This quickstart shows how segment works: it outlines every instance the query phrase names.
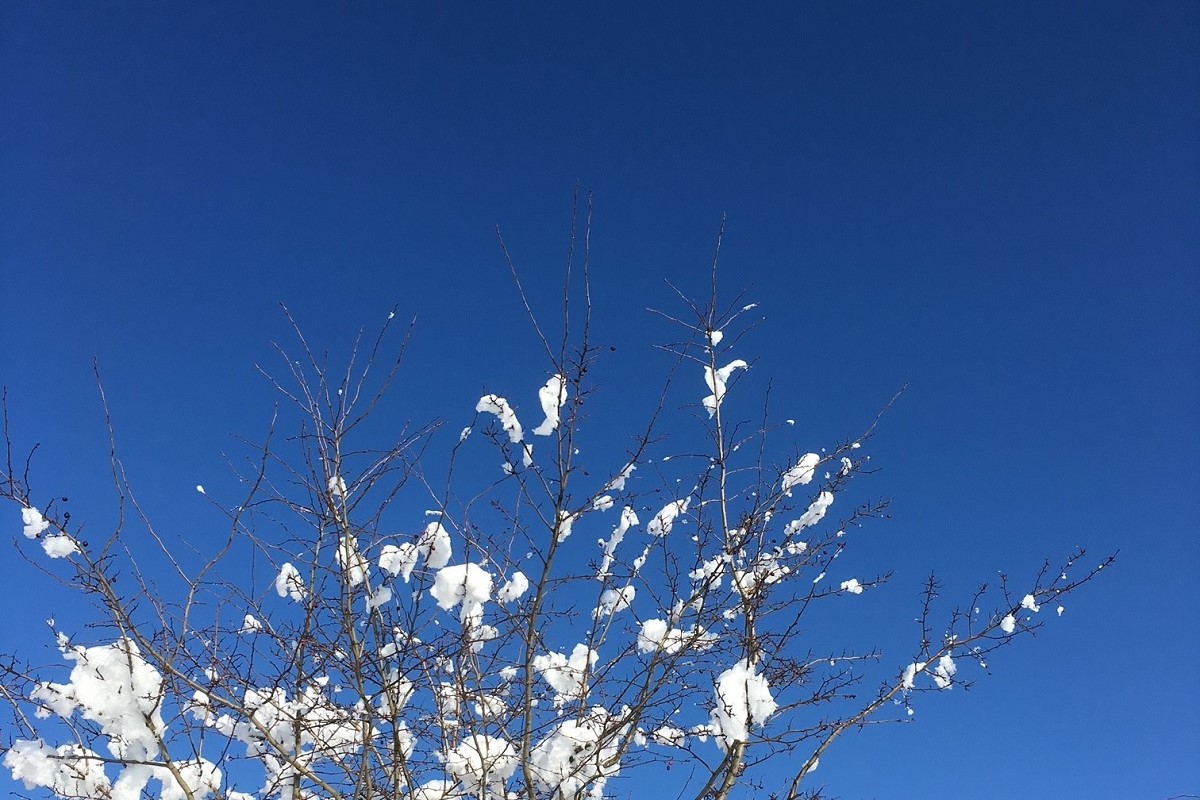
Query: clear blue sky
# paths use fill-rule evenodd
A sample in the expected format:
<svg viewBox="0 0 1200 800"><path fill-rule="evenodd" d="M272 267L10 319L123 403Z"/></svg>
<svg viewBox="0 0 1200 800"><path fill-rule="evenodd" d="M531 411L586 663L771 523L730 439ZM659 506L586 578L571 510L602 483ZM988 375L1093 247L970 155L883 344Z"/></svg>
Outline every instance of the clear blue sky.
<svg viewBox="0 0 1200 800"><path fill-rule="evenodd" d="M1096 555L1120 549L1120 563L1039 636L1003 653L971 692L924 698L913 726L865 731L824 757L818 775L839 798L972 797L1162 798L1200 792L1200 455L1200 4L1185 2L756 4L598 4L582 9L513 5L126 4L5 2L0 14L0 366L20 440L44 442L35 488L70 495L74 517L110 525L103 433L89 359L99 357L128 470L156 522L202 543L213 521L191 487L229 481L220 453L266 428L272 397L252 366L272 359L269 342L288 337L276 303L286 301L314 341L336 348L391 309L420 316L403 393L412 419L467 417L481 390L531 394L545 377L494 240L498 223L543 309L557 296L573 184L595 194L594 258L598 336L618 348L607 361L609 402L635 404L655 387L622 383L666 368L650 345L671 333L642 309L673 304L664 279L700 297L721 213L729 213L722 282L761 303L765 319L744 345L812 447L857 433L899 385L911 386L875 441L876 491L896 497L892 522L878 533L877 559L898 573L877 610L898 626L912 620L921 578L934 568L960 593L1004 568L1018 575L1080 543ZM29 599L0 622L3 649L41 635L42 608L62 614L47 580L10 555L0 560L0 580Z"/></svg>

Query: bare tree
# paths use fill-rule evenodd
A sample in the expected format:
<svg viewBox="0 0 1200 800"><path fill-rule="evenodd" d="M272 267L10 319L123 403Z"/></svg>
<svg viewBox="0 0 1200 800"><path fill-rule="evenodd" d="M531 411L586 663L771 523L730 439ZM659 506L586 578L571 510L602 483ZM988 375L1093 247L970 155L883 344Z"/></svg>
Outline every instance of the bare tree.
<svg viewBox="0 0 1200 800"><path fill-rule="evenodd" d="M32 560L97 602L103 618L83 644L77 632L55 631L67 668L32 668L11 655L3 662L4 766L31 791L64 798L362 798L602 798L640 770L668 764L679 796L722 800L748 788L783 799L806 797L806 779L839 735L868 724L904 718L912 696L961 684L959 662L978 661L1036 628L1039 609L1092 579L1111 559L1080 569L1082 550L1017 582L981 587L958 608L943 605L933 576L921 592L919 641L901 659L801 635L829 604L879 588L890 576L834 576L838 557L859 543L859 527L886 514L887 502L853 502L850 484L869 471L866 453L878 419L857 436L810 451L791 442L792 427L771 425L767 405L736 392L746 361L729 356L753 305L718 303L715 254L708 299L665 317L679 332L660 399L623 459L589 466L583 421L593 399L590 371L601 350L592 343L588 229L571 237L559 332L548 333L512 275L548 363L535 428L526 430L509 399L497 393L478 398L469 427L443 435L434 423L371 445L370 422L399 373L407 331L394 348L394 312L374 338L359 340L346 367L335 370L296 330L297 346L281 349L283 371L263 369L284 400L274 425L238 472L245 496L210 505L228 524L224 545L201 559L161 537L141 512L113 446L111 462L121 521L103 541L85 541L77 524L31 487L29 462L16 460L5 411L6 464L2 495L19 506ZM691 445L664 455L655 436L678 391L686 392L698 420ZM783 784L767 784L785 763L794 767ZM148 543L166 567L145 568Z"/></svg>

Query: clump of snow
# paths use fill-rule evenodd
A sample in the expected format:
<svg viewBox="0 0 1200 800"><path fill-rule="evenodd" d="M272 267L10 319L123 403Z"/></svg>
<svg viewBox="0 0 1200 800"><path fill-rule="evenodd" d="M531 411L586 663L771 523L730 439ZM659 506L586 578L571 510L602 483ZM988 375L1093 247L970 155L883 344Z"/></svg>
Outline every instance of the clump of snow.
<svg viewBox="0 0 1200 800"><path fill-rule="evenodd" d="M593 612L593 618L597 619L608 616L629 608L636 592L634 585L628 585L621 589L607 589L601 595L598 605Z"/></svg>
<svg viewBox="0 0 1200 800"><path fill-rule="evenodd" d="M851 578L841 583L840 588L844 591L854 594L862 594L864 588L856 578Z"/></svg>
<svg viewBox="0 0 1200 800"><path fill-rule="evenodd" d="M379 568L394 576L400 575L407 583L419 558L424 558L429 569L440 569L448 563L452 555L452 548L450 534L439 521L435 521L428 524L415 544L405 543L398 545L387 545L382 548L378 562Z"/></svg>
<svg viewBox="0 0 1200 800"><path fill-rule="evenodd" d="M937 665L933 671L933 678L936 684L939 689L948 689L952 687L954 677L957 671L957 666L954 662L951 656L947 654L940 657Z"/></svg>
<svg viewBox="0 0 1200 800"><path fill-rule="evenodd" d="M160 782L162 789L159 800L190 800L197 797L207 797L211 793L219 792L221 787L222 773L218 767L205 759L173 762L178 778L165 768L155 768L155 778Z"/></svg>
<svg viewBox="0 0 1200 800"><path fill-rule="evenodd" d="M757 674L756 666L742 660L722 673L718 678L715 686L716 702L711 714L711 722L716 734L716 741L722 750L726 750L736 742L748 742L751 726L762 725L777 709L777 704L771 693L769 684L765 676Z"/></svg>
<svg viewBox="0 0 1200 800"><path fill-rule="evenodd" d="M571 535L574 522L578 520L579 515L571 513L565 509L560 509L558 513L557 536L557 541L560 543L566 540Z"/></svg>
<svg viewBox="0 0 1200 800"><path fill-rule="evenodd" d="M244 634L251 634L261 632L263 628L263 623L251 614L245 614L242 626L237 633Z"/></svg>
<svg viewBox="0 0 1200 800"><path fill-rule="evenodd" d="M749 597L755 595L763 588L777 582L787 576L791 571L789 567L778 562L778 554L761 553L746 570L733 570L733 580L736 591L743 597Z"/></svg>
<svg viewBox="0 0 1200 800"><path fill-rule="evenodd" d="M916 675L926 669L926 662L916 662L907 666L902 674L901 681L901 688L905 690L909 690L913 689Z"/></svg>
<svg viewBox="0 0 1200 800"><path fill-rule="evenodd" d="M651 736L654 741L665 746L678 747L683 747L686 742L686 732L683 730L674 726L664 725L652 732Z"/></svg>
<svg viewBox="0 0 1200 800"><path fill-rule="evenodd" d="M482 619L482 605L490 599L493 586L493 576L478 564L468 563L460 565L445 567L437 572L434 583L429 592L443 610L451 610L461 603L460 620L465 627L477 624Z"/></svg>
<svg viewBox="0 0 1200 800"><path fill-rule="evenodd" d="M408 796L408 800L459 800L462 796L456 787L456 783L453 779L441 778L434 778L413 789Z"/></svg>
<svg viewBox="0 0 1200 800"><path fill-rule="evenodd" d="M797 540L788 542L785 548L786 552L790 555L797 555L805 552L808 548L807 542Z"/></svg>
<svg viewBox="0 0 1200 800"><path fill-rule="evenodd" d="M37 716L46 717L52 712L66 720L76 713L85 719L96 723L108 740L108 748L114 759L130 762L116 784L135 783L140 789L152 776L152 770L144 768L143 762L156 760L159 753L158 742L165 729L161 715L162 676L141 657L140 651L133 642L123 639L109 645L85 647L71 645L65 636L60 635L59 642L63 656L74 663L67 684L41 682L29 697L41 706Z"/></svg>
<svg viewBox="0 0 1200 800"><path fill-rule="evenodd" d="M23 534L26 538L35 539L50 526L50 522L43 517L39 510L33 507L25 507L21 510L23 526Z"/></svg>
<svg viewBox="0 0 1200 800"><path fill-rule="evenodd" d="M608 577L615 555L616 548L624 538L626 532L631 526L639 524L639 520L633 509L627 506L623 509L620 520L607 542L601 542L604 552L601 564L596 576L602 579Z"/></svg>
<svg viewBox="0 0 1200 800"><path fill-rule="evenodd" d="M405 582L409 581L411 573L414 568L419 554L417 545L410 543L404 543L400 545L387 545L382 548L378 561L378 567L394 576L401 575Z"/></svg>
<svg viewBox="0 0 1200 800"><path fill-rule="evenodd" d="M530 584L526 576L521 571L514 571L511 577L501 587L497 593L497 600L502 603L507 603L520 599L528 589Z"/></svg>
<svg viewBox="0 0 1200 800"><path fill-rule="evenodd" d="M214 712L212 699L202 692L196 692L187 710L189 714L222 735L245 744L247 755L260 761L266 772L265 786L270 786L272 797L292 797L292 786L299 780L293 763L275 757L263 742L264 734L275 741L286 742L297 749L296 757L309 766L322 758L338 762L361 750L364 734L361 708L344 708L330 701L323 693L322 685L327 682L319 679L290 698L284 688L263 689L247 688L240 703L250 718L238 721L227 714ZM400 740L399 752L405 758L411 751L411 737L401 724L395 732ZM378 732L370 730L372 737ZM230 800L237 795L231 792ZM136 792L130 798L139 796Z"/></svg>
<svg viewBox="0 0 1200 800"><path fill-rule="evenodd" d="M532 434L538 436L549 436L560 424L560 410L567 400L566 382L563 375L553 375L539 391L539 400L546 419L539 426L532 430Z"/></svg>
<svg viewBox="0 0 1200 800"><path fill-rule="evenodd" d="M519 759L516 750L510 742L502 738L479 734L470 734L454 750L446 754L444 760L447 771L457 779L467 797L503 797L505 785L517 769Z"/></svg>
<svg viewBox="0 0 1200 800"><path fill-rule="evenodd" d="M205 486L197 484L195 488L196 491L201 494L206 494L206 492L204 487Z"/></svg>
<svg viewBox="0 0 1200 800"><path fill-rule="evenodd" d="M579 643L573 649L570 657L557 652L536 656L533 661L533 666L555 693L554 703L556 707L575 700L582 702L588 691L586 676L588 672L598 659L598 653L585 644Z"/></svg>
<svg viewBox="0 0 1200 800"><path fill-rule="evenodd" d="M720 587L725 566L730 561L730 557L724 554L720 554L707 560L695 569L689 572L689 578L695 583L704 585L707 590L715 590Z"/></svg>
<svg viewBox="0 0 1200 800"><path fill-rule="evenodd" d="M806 485L812 481L816 467L820 464L821 457L818 453L809 452L802 456L797 463L781 475L781 489L787 496L791 496L791 490L797 485Z"/></svg>
<svg viewBox="0 0 1200 800"><path fill-rule="evenodd" d="M825 516L834 499L834 495L828 491L821 491L801 517L789 523L785 528L785 535L790 536L794 535L805 528L818 524Z"/></svg>
<svg viewBox="0 0 1200 800"><path fill-rule="evenodd" d="M1031 594L1026 594L1023 598L1021 604L1021 608L1029 610L1032 612L1036 613L1040 610L1040 606L1036 602L1035 597Z"/></svg>
<svg viewBox="0 0 1200 800"><path fill-rule="evenodd" d="M665 619L651 619L643 622L636 642L639 652L648 653L660 651L670 654L678 652L686 647L691 647L697 650L704 650L712 646L718 638L716 634L710 633L701 628L680 629L671 626Z"/></svg>
<svg viewBox="0 0 1200 800"><path fill-rule="evenodd" d="M340 475L333 475L328 480L327 489L332 497L337 498L344 498L347 493L347 486L345 481Z"/></svg>
<svg viewBox="0 0 1200 800"><path fill-rule="evenodd" d="M663 507L647 525L646 530L650 535L660 537L669 535L678 516L687 512L692 498L688 497L683 499L670 502Z"/></svg>
<svg viewBox="0 0 1200 800"><path fill-rule="evenodd" d="M287 562L282 565L280 572L276 578L274 584L277 594L282 598L289 598L297 603L303 601L306 595L304 583L299 572L291 563Z"/></svg>
<svg viewBox="0 0 1200 800"><path fill-rule="evenodd" d="M708 333L709 344L711 348L716 348L723 339L724 333L718 329L712 329Z"/></svg>
<svg viewBox="0 0 1200 800"><path fill-rule="evenodd" d="M105 761L96 753L76 744L67 744L54 748L39 740L34 741L17 739L5 754L3 764L11 771L12 779L23 783L26 790L43 787L60 797L108 797L111 791L109 779L104 771Z"/></svg>
<svg viewBox="0 0 1200 800"><path fill-rule="evenodd" d="M1014 632L1016 624L1016 617L1012 614L1008 614L1001 620L1000 625L1001 630L1006 634L1011 634Z"/></svg>
<svg viewBox="0 0 1200 800"><path fill-rule="evenodd" d="M502 428L506 432L511 443L515 444L522 443L524 436L523 429L514 412L506 399L494 394L484 395L478 402L475 410L479 413L489 413L496 416Z"/></svg>
<svg viewBox="0 0 1200 800"><path fill-rule="evenodd" d="M426 526L425 530L417 545L419 554L424 558L429 569L440 569L448 563L452 555L450 535L440 522L433 522Z"/></svg>
<svg viewBox="0 0 1200 800"><path fill-rule="evenodd" d="M710 418L714 415L717 409L724 399L729 378L734 371L740 369L748 369L748 363L741 359L736 359L725 366L715 370L711 365L704 366L705 380L711 393L702 400L703 405L708 411Z"/></svg>
<svg viewBox="0 0 1200 800"><path fill-rule="evenodd" d="M342 571L344 577L351 587L357 587L365 581L369 568L368 562L358 549L356 537L344 535L340 537L338 546L335 552L335 559Z"/></svg>
<svg viewBox="0 0 1200 800"><path fill-rule="evenodd" d="M1061 617L1063 614L1065 610L1064 606L1061 605L1057 607L1056 612L1057 610L1057 615Z"/></svg>
<svg viewBox="0 0 1200 800"><path fill-rule="evenodd" d="M365 605L368 612L383 606L391 601L393 597L393 592L391 588L386 586L382 586L367 594L365 598Z"/></svg>
<svg viewBox="0 0 1200 800"><path fill-rule="evenodd" d="M624 466L620 472L607 484L604 490L606 492L610 491L619 492L624 490L626 482L636 469L636 463L630 462Z"/></svg>
<svg viewBox="0 0 1200 800"><path fill-rule="evenodd" d="M53 534L42 539L41 543L44 551L50 558L62 558L80 552L77 542L70 536L66 534Z"/></svg>
<svg viewBox="0 0 1200 800"><path fill-rule="evenodd" d="M537 790L552 798L574 798L584 794L591 800L601 800L607 779L618 774L620 769L620 747L623 737L621 728L613 724L612 716L603 708L591 708L583 718L572 718L565 721L534 747L530 754L529 767Z"/></svg>

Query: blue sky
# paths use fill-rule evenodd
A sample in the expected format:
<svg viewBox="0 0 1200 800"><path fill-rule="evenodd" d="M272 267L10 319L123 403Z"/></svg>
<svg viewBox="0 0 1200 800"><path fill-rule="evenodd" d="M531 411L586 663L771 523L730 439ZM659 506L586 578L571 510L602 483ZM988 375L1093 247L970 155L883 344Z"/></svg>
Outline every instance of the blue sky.
<svg viewBox="0 0 1200 800"><path fill-rule="evenodd" d="M609 4L602 8L277 4L9 4L0 12L0 269L5 293L0 366L19 440L43 442L35 488L70 495L74 517L111 525L104 436L89 360L99 358L126 465L149 514L162 526L202 542L207 522L192 486L228 480L220 453L265 429L273 397L254 369L289 332L276 307L285 301L313 340L336 350L393 308L419 318L402 391L405 418L466 418L481 390L531 394L546 376L494 239L499 224L539 308L554 309L564 258L572 188L578 182L596 200L592 244L598 338L613 346L599 401L630 409L649 402L667 363L651 345L672 335L645 307L672 308L671 284L703 297L716 230L727 212L722 285L760 303L764 319L742 345L757 358L748 390L773 377L773 394L810 447L856 434L900 385L910 386L875 440L876 490L896 499L875 556L897 573L879 610L901 625L915 613L920 580L933 568L962 593L1003 569L1018 575L1081 544L1097 555L1120 549L1120 562L1038 638L1003 653L970 693L926 699L914 725L863 732L823 758L819 777L842 799L916 796L1151 798L1200 793L1199 594L1200 366L1200 7L1194 3L772 4ZM37 623L56 595L48 580L9 555L0 578L29 597L30 611L5 616L4 645L41 634Z"/></svg>

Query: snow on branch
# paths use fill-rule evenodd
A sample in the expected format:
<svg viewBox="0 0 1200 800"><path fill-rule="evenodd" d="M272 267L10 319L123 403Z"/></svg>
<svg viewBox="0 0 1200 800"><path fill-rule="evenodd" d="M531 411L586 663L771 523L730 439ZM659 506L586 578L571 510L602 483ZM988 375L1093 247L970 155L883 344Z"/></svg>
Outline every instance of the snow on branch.
<svg viewBox="0 0 1200 800"><path fill-rule="evenodd" d="M718 367L718 346L742 339L714 300L691 307L687 344L668 350L703 366L709 416L689 431L658 419L665 408L693 405L692 389L669 389L631 439L583 426L601 353L572 339L537 394L543 419L531 435L556 437L536 466L514 407L502 396L487 393L472 406L497 424L485 441L467 439L476 422L469 397L446 412L470 424L444 439L430 426L373 444L349 408L380 409L398 359L371 400L370 366L333 374L302 340L300 357L287 359L291 384L275 383L297 413L292 439L267 441L241 480L251 496L222 501L215 480L198 494L230 536L223 548L195 564L196 545L123 529L95 545L20 475L8 474L3 496L19 510L20 544L101 608L100 641L80 646L58 633L62 666L8 669L5 767L15 780L44 797L183 800L328 800L367 796L377 800L599 800L641 785L646 766L688 760L687 769L663 771L671 794L726 800L738 783L777 780L769 764L798 765L776 796L797 800L800 786L839 735L911 711L918 695L969 683L986 654L1059 617L1038 612L1089 581L1100 568L1077 574L1078 553L1058 570L1045 567L1023 586L982 588L964 609L943 612L932 577L927 584L912 652L882 664L870 629L822 624L826 608L865 609L858 595L883 590L887 575L869 577L858 529L887 515L887 504L865 499L856 489L874 425L845 444L798 441L795 420L743 424L762 404L727 392L734 375L750 366L740 358ZM499 481L489 467L498 451L510 476Z"/></svg>

